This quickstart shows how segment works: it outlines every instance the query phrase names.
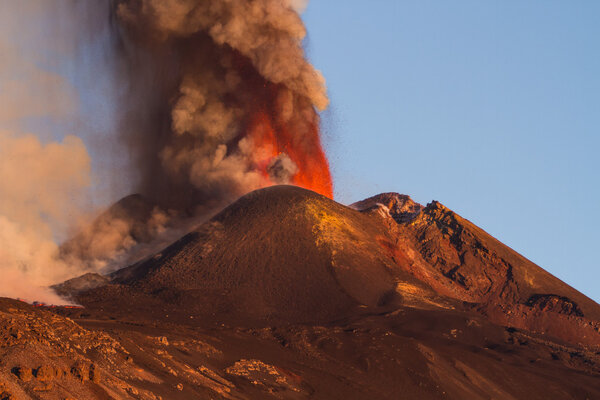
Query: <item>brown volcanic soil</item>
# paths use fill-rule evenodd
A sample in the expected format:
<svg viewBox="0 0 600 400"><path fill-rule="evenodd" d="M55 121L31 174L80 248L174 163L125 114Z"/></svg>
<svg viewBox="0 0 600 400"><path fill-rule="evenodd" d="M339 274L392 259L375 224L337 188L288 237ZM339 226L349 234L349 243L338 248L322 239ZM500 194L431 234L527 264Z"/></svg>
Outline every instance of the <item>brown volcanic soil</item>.
<svg viewBox="0 0 600 400"><path fill-rule="evenodd" d="M240 199L208 222L150 259L114 273L106 285L98 275L85 276L61 286L86 307L81 309L55 308L44 310L9 300L0 300L0 397L30 398L255 399L397 399L600 399L599 306L435 201L423 208L405 196L388 193L366 200L350 208L303 189L281 186L256 191ZM35 376L40 366L55 372L49 381ZM101 378L90 379L91 365Z"/></svg>
<svg viewBox="0 0 600 400"><path fill-rule="evenodd" d="M114 285L91 291L76 299L87 305L120 295L125 303L140 302L146 304L158 301L193 314L204 315L216 313L221 319L236 320L307 322L333 320L358 311L388 309L400 300L395 286L401 280L426 290L426 286L398 267L390 257L383 253L380 243L392 240L382 228L379 221L307 190L289 186L277 186L248 194L196 230L148 260L116 273L113 280Z"/></svg>

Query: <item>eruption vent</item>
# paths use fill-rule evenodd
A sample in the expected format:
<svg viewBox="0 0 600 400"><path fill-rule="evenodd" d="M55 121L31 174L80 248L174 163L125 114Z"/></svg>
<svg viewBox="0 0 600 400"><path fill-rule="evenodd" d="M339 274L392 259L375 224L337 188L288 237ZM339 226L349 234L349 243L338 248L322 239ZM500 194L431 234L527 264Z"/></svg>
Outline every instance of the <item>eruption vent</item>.
<svg viewBox="0 0 600 400"><path fill-rule="evenodd" d="M118 23L124 74L129 90L122 107L125 111L122 122L125 139L139 163L141 191L160 204L172 208L209 207L221 205L251 190L279 183L292 183L332 197L332 183L327 160L320 141L318 110L323 110L328 104L323 77L306 61L301 45L305 29L292 1L280 0L226 0L211 1L189 0L120 0L112 4Z"/></svg>

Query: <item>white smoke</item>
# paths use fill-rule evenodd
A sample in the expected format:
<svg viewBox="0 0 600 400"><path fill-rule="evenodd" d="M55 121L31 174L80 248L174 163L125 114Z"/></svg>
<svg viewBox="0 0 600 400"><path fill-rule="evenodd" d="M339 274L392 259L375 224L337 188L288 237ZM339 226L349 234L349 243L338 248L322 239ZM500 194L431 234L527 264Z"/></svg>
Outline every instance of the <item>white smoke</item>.
<svg viewBox="0 0 600 400"><path fill-rule="evenodd" d="M82 213L85 205L85 194L90 184L90 158L81 139L66 132L59 134L46 128L74 118L77 112L78 95L72 84L57 72L55 60L69 53L75 43L69 35L64 35L65 40L46 40L49 33L59 34L60 27L42 23L48 18L57 16L61 7L52 7L44 0L34 0L26 2L8 1L0 2L0 53L2 57L0 68L0 295L54 303L65 302L45 287L77 273L77 266L60 261L57 241L68 234L72 222L76 222ZM36 126L40 129L34 133L29 132L30 126ZM64 1L54 5L67 5Z"/></svg>
<svg viewBox="0 0 600 400"><path fill-rule="evenodd" d="M65 279L77 272L77 267L67 264L59 259L59 250L56 241L56 235L67 228L69 221L76 221L82 210L82 204L77 202L89 184L89 170L90 160L84 145L80 139L74 136L66 136L62 142L43 143L34 135L16 135L6 132L0 132L0 272L2 276L0 283L0 296L23 297L32 300L56 302L58 298L43 287Z"/></svg>

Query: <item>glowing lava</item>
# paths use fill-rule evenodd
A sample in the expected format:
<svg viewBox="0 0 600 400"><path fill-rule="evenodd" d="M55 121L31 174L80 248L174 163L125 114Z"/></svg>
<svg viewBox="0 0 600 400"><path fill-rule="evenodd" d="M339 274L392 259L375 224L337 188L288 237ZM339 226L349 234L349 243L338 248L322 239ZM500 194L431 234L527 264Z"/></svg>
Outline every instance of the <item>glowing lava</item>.
<svg viewBox="0 0 600 400"><path fill-rule="evenodd" d="M245 136L252 140L255 150L255 166L268 181L269 179L268 167L273 159L283 154L287 155L297 167L297 171L291 178L291 184L309 189L333 199L333 187L329 164L321 144L319 129L319 122L317 112L311 109L314 114L310 117L310 122L306 122L306 116L299 118L290 117L287 121L281 121L277 114L269 111L268 105L263 104L251 117ZM269 181L270 185L278 182Z"/></svg>

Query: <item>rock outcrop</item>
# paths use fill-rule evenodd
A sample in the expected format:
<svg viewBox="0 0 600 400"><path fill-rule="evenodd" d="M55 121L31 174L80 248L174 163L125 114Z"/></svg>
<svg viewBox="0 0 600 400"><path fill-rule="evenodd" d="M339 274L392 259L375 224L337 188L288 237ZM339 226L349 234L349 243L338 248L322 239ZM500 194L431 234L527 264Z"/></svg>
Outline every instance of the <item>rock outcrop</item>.
<svg viewBox="0 0 600 400"><path fill-rule="evenodd" d="M409 196L396 193L383 193L352 204L349 206L360 211L373 211L382 210L387 213L399 223L408 222L416 217L421 212L424 207L420 204L413 201Z"/></svg>

